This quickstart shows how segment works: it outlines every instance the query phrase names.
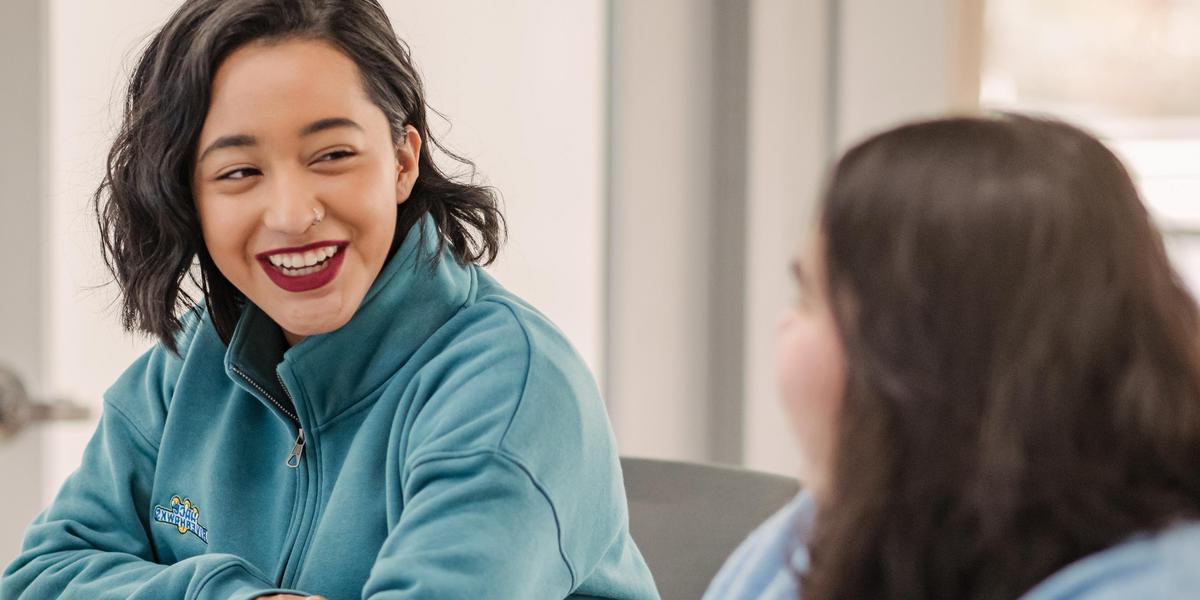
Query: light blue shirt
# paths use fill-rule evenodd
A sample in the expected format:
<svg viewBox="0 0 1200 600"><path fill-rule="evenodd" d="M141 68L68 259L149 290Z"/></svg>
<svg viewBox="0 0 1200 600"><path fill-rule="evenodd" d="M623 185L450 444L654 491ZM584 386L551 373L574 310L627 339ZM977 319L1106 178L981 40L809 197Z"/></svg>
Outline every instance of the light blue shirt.
<svg viewBox="0 0 1200 600"><path fill-rule="evenodd" d="M1021 600L1144 600L1200 598L1200 523L1193 521L1179 524L1155 534L1138 535L1125 542L1072 563L1036 586L1023 596ZM816 507L811 495L803 493L756 529L725 563L704 596L705 600L794 600L800 597L800 587L795 575L805 574L809 565L809 555L803 543L811 533Z"/></svg>
<svg viewBox="0 0 1200 600"><path fill-rule="evenodd" d="M816 506L812 495L802 492L798 496L756 529L729 558L720 570L704 596L704 600L734 600L745 599L768 600L796 600L799 596L799 584L795 575L805 573L809 566L808 551L801 541L807 539L811 533Z"/></svg>

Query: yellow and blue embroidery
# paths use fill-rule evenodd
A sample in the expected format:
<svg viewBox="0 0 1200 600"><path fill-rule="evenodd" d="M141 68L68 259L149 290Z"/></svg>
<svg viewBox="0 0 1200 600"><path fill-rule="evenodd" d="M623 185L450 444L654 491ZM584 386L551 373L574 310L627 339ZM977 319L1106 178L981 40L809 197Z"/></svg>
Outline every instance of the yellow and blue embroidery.
<svg viewBox="0 0 1200 600"><path fill-rule="evenodd" d="M182 499L178 496L172 496L170 508L159 505L155 506L153 513L155 521L175 526L178 532L182 535L190 532L206 544L208 543L208 530L199 523L200 508L186 498Z"/></svg>

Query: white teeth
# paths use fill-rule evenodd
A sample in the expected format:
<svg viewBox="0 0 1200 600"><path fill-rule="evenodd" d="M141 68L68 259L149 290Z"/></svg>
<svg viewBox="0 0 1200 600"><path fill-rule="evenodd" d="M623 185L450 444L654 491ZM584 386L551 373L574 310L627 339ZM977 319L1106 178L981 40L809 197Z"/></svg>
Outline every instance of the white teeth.
<svg viewBox="0 0 1200 600"><path fill-rule="evenodd" d="M288 276L301 276L324 268L322 263L337 253L339 249L337 246L326 246L316 249L307 251L303 253L275 254L268 256L268 261L274 266L288 270Z"/></svg>

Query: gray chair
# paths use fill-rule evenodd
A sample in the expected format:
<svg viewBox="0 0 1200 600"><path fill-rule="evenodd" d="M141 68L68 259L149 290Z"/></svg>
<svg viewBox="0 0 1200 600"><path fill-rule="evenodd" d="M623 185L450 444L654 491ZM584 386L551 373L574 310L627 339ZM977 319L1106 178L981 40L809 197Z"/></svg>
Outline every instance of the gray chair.
<svg viewBox="0 0 1200 600"><path fill-rule="evenodd" d="M798 494L799 485L796 479L737 468L638 458L621 458L629 507L631 534L651 569L663 600L698 600L725 560L753 529Z"/></svg>

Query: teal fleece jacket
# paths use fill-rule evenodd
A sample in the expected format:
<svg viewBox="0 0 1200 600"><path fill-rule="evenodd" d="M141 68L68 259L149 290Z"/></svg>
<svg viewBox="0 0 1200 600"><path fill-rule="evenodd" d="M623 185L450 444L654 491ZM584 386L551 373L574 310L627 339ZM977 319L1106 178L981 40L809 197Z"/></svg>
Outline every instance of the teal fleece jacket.
<svg viewBox="0 0 1200 600"><path fill-rule="evenodd" d="M435 267L436 235L428 216L414 228L377 278L354 317L345 326L287 348L277 324L249 304L226 348L205 312L193 313L179 339L180 356L156 347L131 366L105 395L103 413L80 467L26 533L22 552L0 579L0 598L247 599L270 593L321 594L331 599L443 599L658 598L652 577L628 530L627 508L615 443L597 387L583 362L553 324L473 265L461 266L445 251Z"/></svg>

